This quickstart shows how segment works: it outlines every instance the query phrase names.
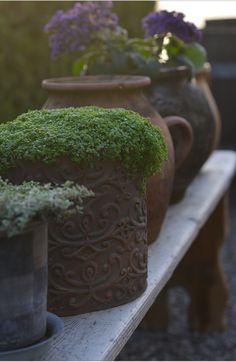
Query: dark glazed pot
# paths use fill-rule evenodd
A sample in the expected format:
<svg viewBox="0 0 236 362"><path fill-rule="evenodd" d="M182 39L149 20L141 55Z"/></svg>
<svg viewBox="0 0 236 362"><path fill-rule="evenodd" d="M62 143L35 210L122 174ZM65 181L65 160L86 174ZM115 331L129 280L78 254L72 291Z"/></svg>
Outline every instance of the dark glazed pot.
<svg viewBox="0 0 236 362"><path fill-rule="evenodd" d="M153 81L146 94L153 106L164 117L174 114L185 118L191 124L193 131L193 145L191 150L187 157L180 167L176 171L172 197L173 202L179 201L184 195L186 189L197 174L201 167L215 148L219 132L219 126L213 114L209 104L202 90L198 85L196 80L189 81L189 71L185 66L176 68L162 69L157 80ZM171 132L174 144L178 143L179 133L174 128Z"/></svg>
<svg viewBox="0 0 236 362"><path fill-rule="evenodd" d="M95 196L84 201L84 213L68 218L61 224L52 221L49 225L49 276L48 309L61 316L84 313L116 306L126 303L138 297L146 289L147 269L147 229L146 201L145 196L140 190L140 176L129 178L120 163L109 161L96 162L93 166L81 166L71 161L67 158L63 158L50 165L26 162L21 164L15 169L8 172L7 177L15 183L19 183L23 180L36 180L40 182L51 182L59 184L69 180L83 184L95 192Z"/></svg>
<svg viewBox="0 0 236 362"><path fill-rule="evenodd" d="M12 237L8 237L3 233L0 234L0 241L1 245L0 252L0 289L1 293L0 300L0 351L7 351L31 345L44 337L46 330L47 306L47 239L47 228L45 223L39 222L32 222L22 233Z"/></svg>
<svg viewBox="0 0 236 362"><path fill-rule="evenodd" d="M171 128L176 129L179 133L177 163L180 164L185 158L189 151L192 144L192 137L191 128L185 120L179 117L169 117L165 122L159 114L154 109L143 93L144 88L150 84L150 78L141 76L123 76L84 76L78 77L60 78L44 80L42 85L48 92L48 98L43 107L46 108L78 107L92 105L110 108L120 107L135 111L146 117L149 117L152 123L159 126L162 130L168 147L168 159L164 167L162 175L156 174L149 179L147 186L147 204L148 226L148 243L153 242L157 237L160 231L168 206L172 189L175 167L173 146L169 131L166 122Z"/></svg>

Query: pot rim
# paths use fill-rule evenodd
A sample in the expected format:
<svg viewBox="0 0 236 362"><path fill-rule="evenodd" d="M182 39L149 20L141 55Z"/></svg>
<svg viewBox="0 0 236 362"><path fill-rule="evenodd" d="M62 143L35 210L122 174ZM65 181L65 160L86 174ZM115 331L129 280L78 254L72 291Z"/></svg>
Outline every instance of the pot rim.
<svg viewBox="0 0 236 362"><path fill-rule="evenodd" d="M178 66L170 66L172 67L166 66L162 66L160 69L156 79L158 82L158 80L167 79L176 79L180 78L181 79L185 78L189 78L190 74L190 70L185 65L182 65Z"/></svg>
<svg viewBox="0 0 236 362"><path fill-rule="evenodd" d="M17 236L22 235L33 229L38 228L36 227L42 226L47 227L48 221L48 219L46 220L42 218L38 217L34 219L33 219L25 226L22 231L12 236L8 236L5 230L0 230L0 238L5 237L9 238Z"/></svg>
<svg viewBox="0 0 236 362"><path fill-rule="evenodd" d="M127 75L84 75L86 76L70 77L60 77L56 78L46 79L42 81L42 88L49 90L60 91L89 90L109 90L116 89L120 90L124 89L141 88L150 85L151 81L149 77L145 76Z"/></svg>
<svg viewBox="0 0 236 362"><path fill-rule="evenodd" d="M190 75L190 71L187 66L183 65L178 65L180 66L173 66L169 67L167 66L163 66L161 67L158 75L157 80L161 79L170 78L180 78L189 77ZM194 72L193 76L209 75L209 74L211 71L211 66L209 62L205 62L202 67Z"/></svg>

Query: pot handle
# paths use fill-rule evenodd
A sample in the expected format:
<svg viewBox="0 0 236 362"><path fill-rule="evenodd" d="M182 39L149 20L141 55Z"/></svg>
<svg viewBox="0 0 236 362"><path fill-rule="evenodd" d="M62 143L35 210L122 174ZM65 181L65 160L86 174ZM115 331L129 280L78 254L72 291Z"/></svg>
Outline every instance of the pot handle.
<svg viewBox="0 0 236 362"><path fill-rule="evenodd" d="M166 116L168 117L164 117L164 119L167 125L171 135L174 147L175 153L175 169L177 170L183 163L192 149L193 141L193 131L191 126L187 120L181 117L177 116Z"/></svg>

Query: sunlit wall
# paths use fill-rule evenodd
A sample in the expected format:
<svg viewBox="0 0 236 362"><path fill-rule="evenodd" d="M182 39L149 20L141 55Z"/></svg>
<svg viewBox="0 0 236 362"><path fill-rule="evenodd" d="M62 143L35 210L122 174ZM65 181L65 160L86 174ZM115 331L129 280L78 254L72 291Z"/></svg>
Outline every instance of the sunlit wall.
<svg viewBox="0 0 236 362"><path fill-rule="evenodd" d="M171 11L175 10L180 11L186 14L186 20L193 22L200 27L204 27L205 20L209 19L226 18L236 18L236 1L232 0L183 0L158 0L157 5L159 10L165 9Z"/></svg>

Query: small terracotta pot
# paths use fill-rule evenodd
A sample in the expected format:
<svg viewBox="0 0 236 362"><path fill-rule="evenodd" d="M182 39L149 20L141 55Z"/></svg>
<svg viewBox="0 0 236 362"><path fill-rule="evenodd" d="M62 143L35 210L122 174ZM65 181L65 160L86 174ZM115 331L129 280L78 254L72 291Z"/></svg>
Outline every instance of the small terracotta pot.
<svg viewBox="0 0 236 362"><path fill-rule="evenodd" d="M152 104L160 113L164 117L174 114L185 118L189 123L193 130L193 145L190 152L185 160L176 172L172 196L172 203L182 199L187 188L197 174L201 167L207 159L216 146L216 141L219 136L219 123L214 117L212 110L204 93L195 80L189 80L189 72L187 68L181 66L176 68L164 68L161 70L157 80L153 81L146 94ZM179 135L178 130L174 129L171 132L174 145L178 144Z"/></svg>
<svg viewBox="0 0 236 362"><path fill-rule="evenodd" d="M147 218L145 194L141 193L140 186L140 176L128 177L122 166L119 162L107 161L97 161L93 166L79 165L66 158L62 158L49 165L29 162L19 163L17 168L10 170L5 176L15 183L20 183L24 180L33 180L44 183L49 182L60 184L68 180L84 185L95 192L95 196L84 200L84 213L72 217L59 224L55 222L49 222L49 273L48 310L62 316L84 313L117 306L133 300L143 293L146 287L147 271Z"/></svg>
<svg viewBox="0 0 236 362"><path fill-rule="evenodd" d="M48 91L48 98L43 107L48 108L77 107L93 105L109 108L121 107L135 111L146 117L148 117L152 123L159 126L163 132L168 149L168 159L164 166L162 174L157 174L148 179L147 190L148 235L148 243L153 242L157 237L160 231L168 206L172 189L174 174L175 170L173 145L167 125L176 130L180 136L177 142L176 148L180 152L176 152L177 162L179 166L186 157L189 152L192 145L192 131L187 121L179 117L169 117L165 122L161 116L155 111L148 100L144 95L143 91L150 83L150 78L141 76L86 76L50 79L42 81L42 87Z"/></svg>
<svg viewBox="0 0 236 362"><path fill-rule="evenodd" d="M0 289L1 293L0 302L0 351L7 351L31 345L44 337L46 330L47 308L47 287L48 283L47 268L47 228L45 223L39 222L32 222L27 226L23 232L13 237L9 237L4 233L0 233L1 252L0 253Z"/></svg>

